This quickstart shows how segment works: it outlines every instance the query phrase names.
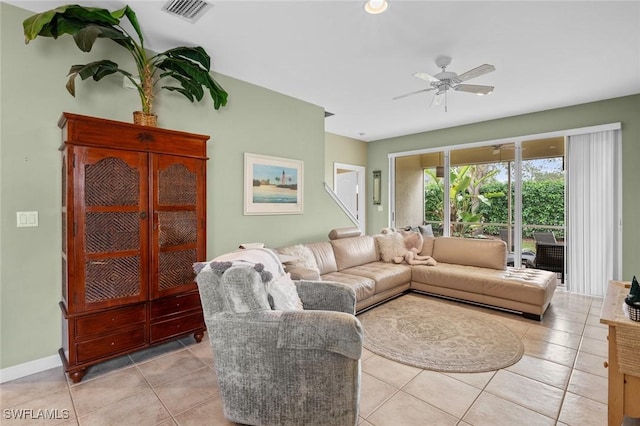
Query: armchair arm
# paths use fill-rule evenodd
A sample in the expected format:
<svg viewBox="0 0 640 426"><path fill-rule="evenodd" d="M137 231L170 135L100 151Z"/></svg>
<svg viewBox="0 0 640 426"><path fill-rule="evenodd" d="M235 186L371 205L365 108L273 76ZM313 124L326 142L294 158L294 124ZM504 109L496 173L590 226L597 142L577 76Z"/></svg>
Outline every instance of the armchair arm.
<svg viewBox="0 0 640 426"><path fill-rule="evenodd" d="M355 313L356 299L355 291L348 285L341 283L329 281L312 281L300 280L295 282L299 297L302 301L305 310L322 310L344 312L352 315Z"/></svg>
<svg viewBox="0 0 640 426"><path fill-rule="evenodd" d="M220 356L229 355L231 359L254 356L260 352L269 353L274 360L282 359L282 354L278 356L278 351L303 350L329 352L342 355L353 360L359 360L362 351L363 331L360 322L354 315L341 312L323 311L255 311L241 314L221 313L205 318L214 352L221 351ZM230 356L229 352L235 349L241 351ZM264 354L258 357L265 358Z"/></svg>
<svg viewBox="0 0 640 426"><path fill-rule="evenodd" d="M353 315L341 312L319 311L284 311L278 333L277 349L321 350L336 353L355 360L361 357L363 337L363 331L359 320Z"/></svg>

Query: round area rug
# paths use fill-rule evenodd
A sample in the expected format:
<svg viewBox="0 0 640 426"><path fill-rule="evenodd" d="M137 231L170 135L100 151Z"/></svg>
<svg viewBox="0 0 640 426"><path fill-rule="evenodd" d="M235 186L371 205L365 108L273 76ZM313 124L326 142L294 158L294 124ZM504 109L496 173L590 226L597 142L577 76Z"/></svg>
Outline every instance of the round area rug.
<svg viewBox="0 0 640 426"><path fill-rule="evenodd" d="M444 301L425 296L409 294L390 301L358 316L364 328L364 347L372 352L395 361L424 369L446 372L478 372L491 371L510 366L520 360L524 351L524 346L520 339L509 329L495 320L492 316L460 307Z"/></svg>

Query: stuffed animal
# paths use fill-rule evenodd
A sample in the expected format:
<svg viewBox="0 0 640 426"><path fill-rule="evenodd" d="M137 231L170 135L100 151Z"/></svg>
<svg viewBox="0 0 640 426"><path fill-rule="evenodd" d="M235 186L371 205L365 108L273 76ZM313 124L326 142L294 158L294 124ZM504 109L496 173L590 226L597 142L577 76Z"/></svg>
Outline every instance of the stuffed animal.
<svg viewBox="0 0 640 426"><path fill-rule="evenodd" d="M423 244L423 237L418 231L408 231L402 230L396 231L390 228L383 228L380 235L376 238L383 261L399 264L404 261L410 265L423 265L434 266L438 263L430 256L423 256L419 255Z"/></svg>

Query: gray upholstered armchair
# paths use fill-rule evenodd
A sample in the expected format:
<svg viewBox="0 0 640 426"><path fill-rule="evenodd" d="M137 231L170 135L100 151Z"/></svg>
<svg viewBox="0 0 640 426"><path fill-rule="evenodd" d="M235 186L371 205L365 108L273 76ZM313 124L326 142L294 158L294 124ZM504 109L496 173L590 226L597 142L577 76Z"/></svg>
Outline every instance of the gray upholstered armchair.
<svg viewBox="0 0 640 426"><path fill-rule="evenodd" d="M303 281L295 282L304 310L272 310L260 274L254 268L247 266L234 266L221 273L208 268L199 272L196 279L198 284L221 393L225 417L234 422L253 425L353 425L357 424L360 383L360 362L363 334L359 320L353 315L355 310L355 292L349 287L340 283Z"/></svg>

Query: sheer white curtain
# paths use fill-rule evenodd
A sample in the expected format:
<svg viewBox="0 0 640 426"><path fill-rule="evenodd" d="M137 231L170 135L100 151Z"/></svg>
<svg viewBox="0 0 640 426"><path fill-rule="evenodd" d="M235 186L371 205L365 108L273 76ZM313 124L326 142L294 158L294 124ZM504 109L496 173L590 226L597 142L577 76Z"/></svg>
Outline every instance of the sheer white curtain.
<svg viewBox="0 0 640 426"><path fill-rule="evenodd" d="M608 130L606 131L573 136L568 137L567 152L566 267L567 274L566 285L569 291L577 293L604 296L609 279L620 279L620 192L621 186L619 168L620 130Z"/></svg>

